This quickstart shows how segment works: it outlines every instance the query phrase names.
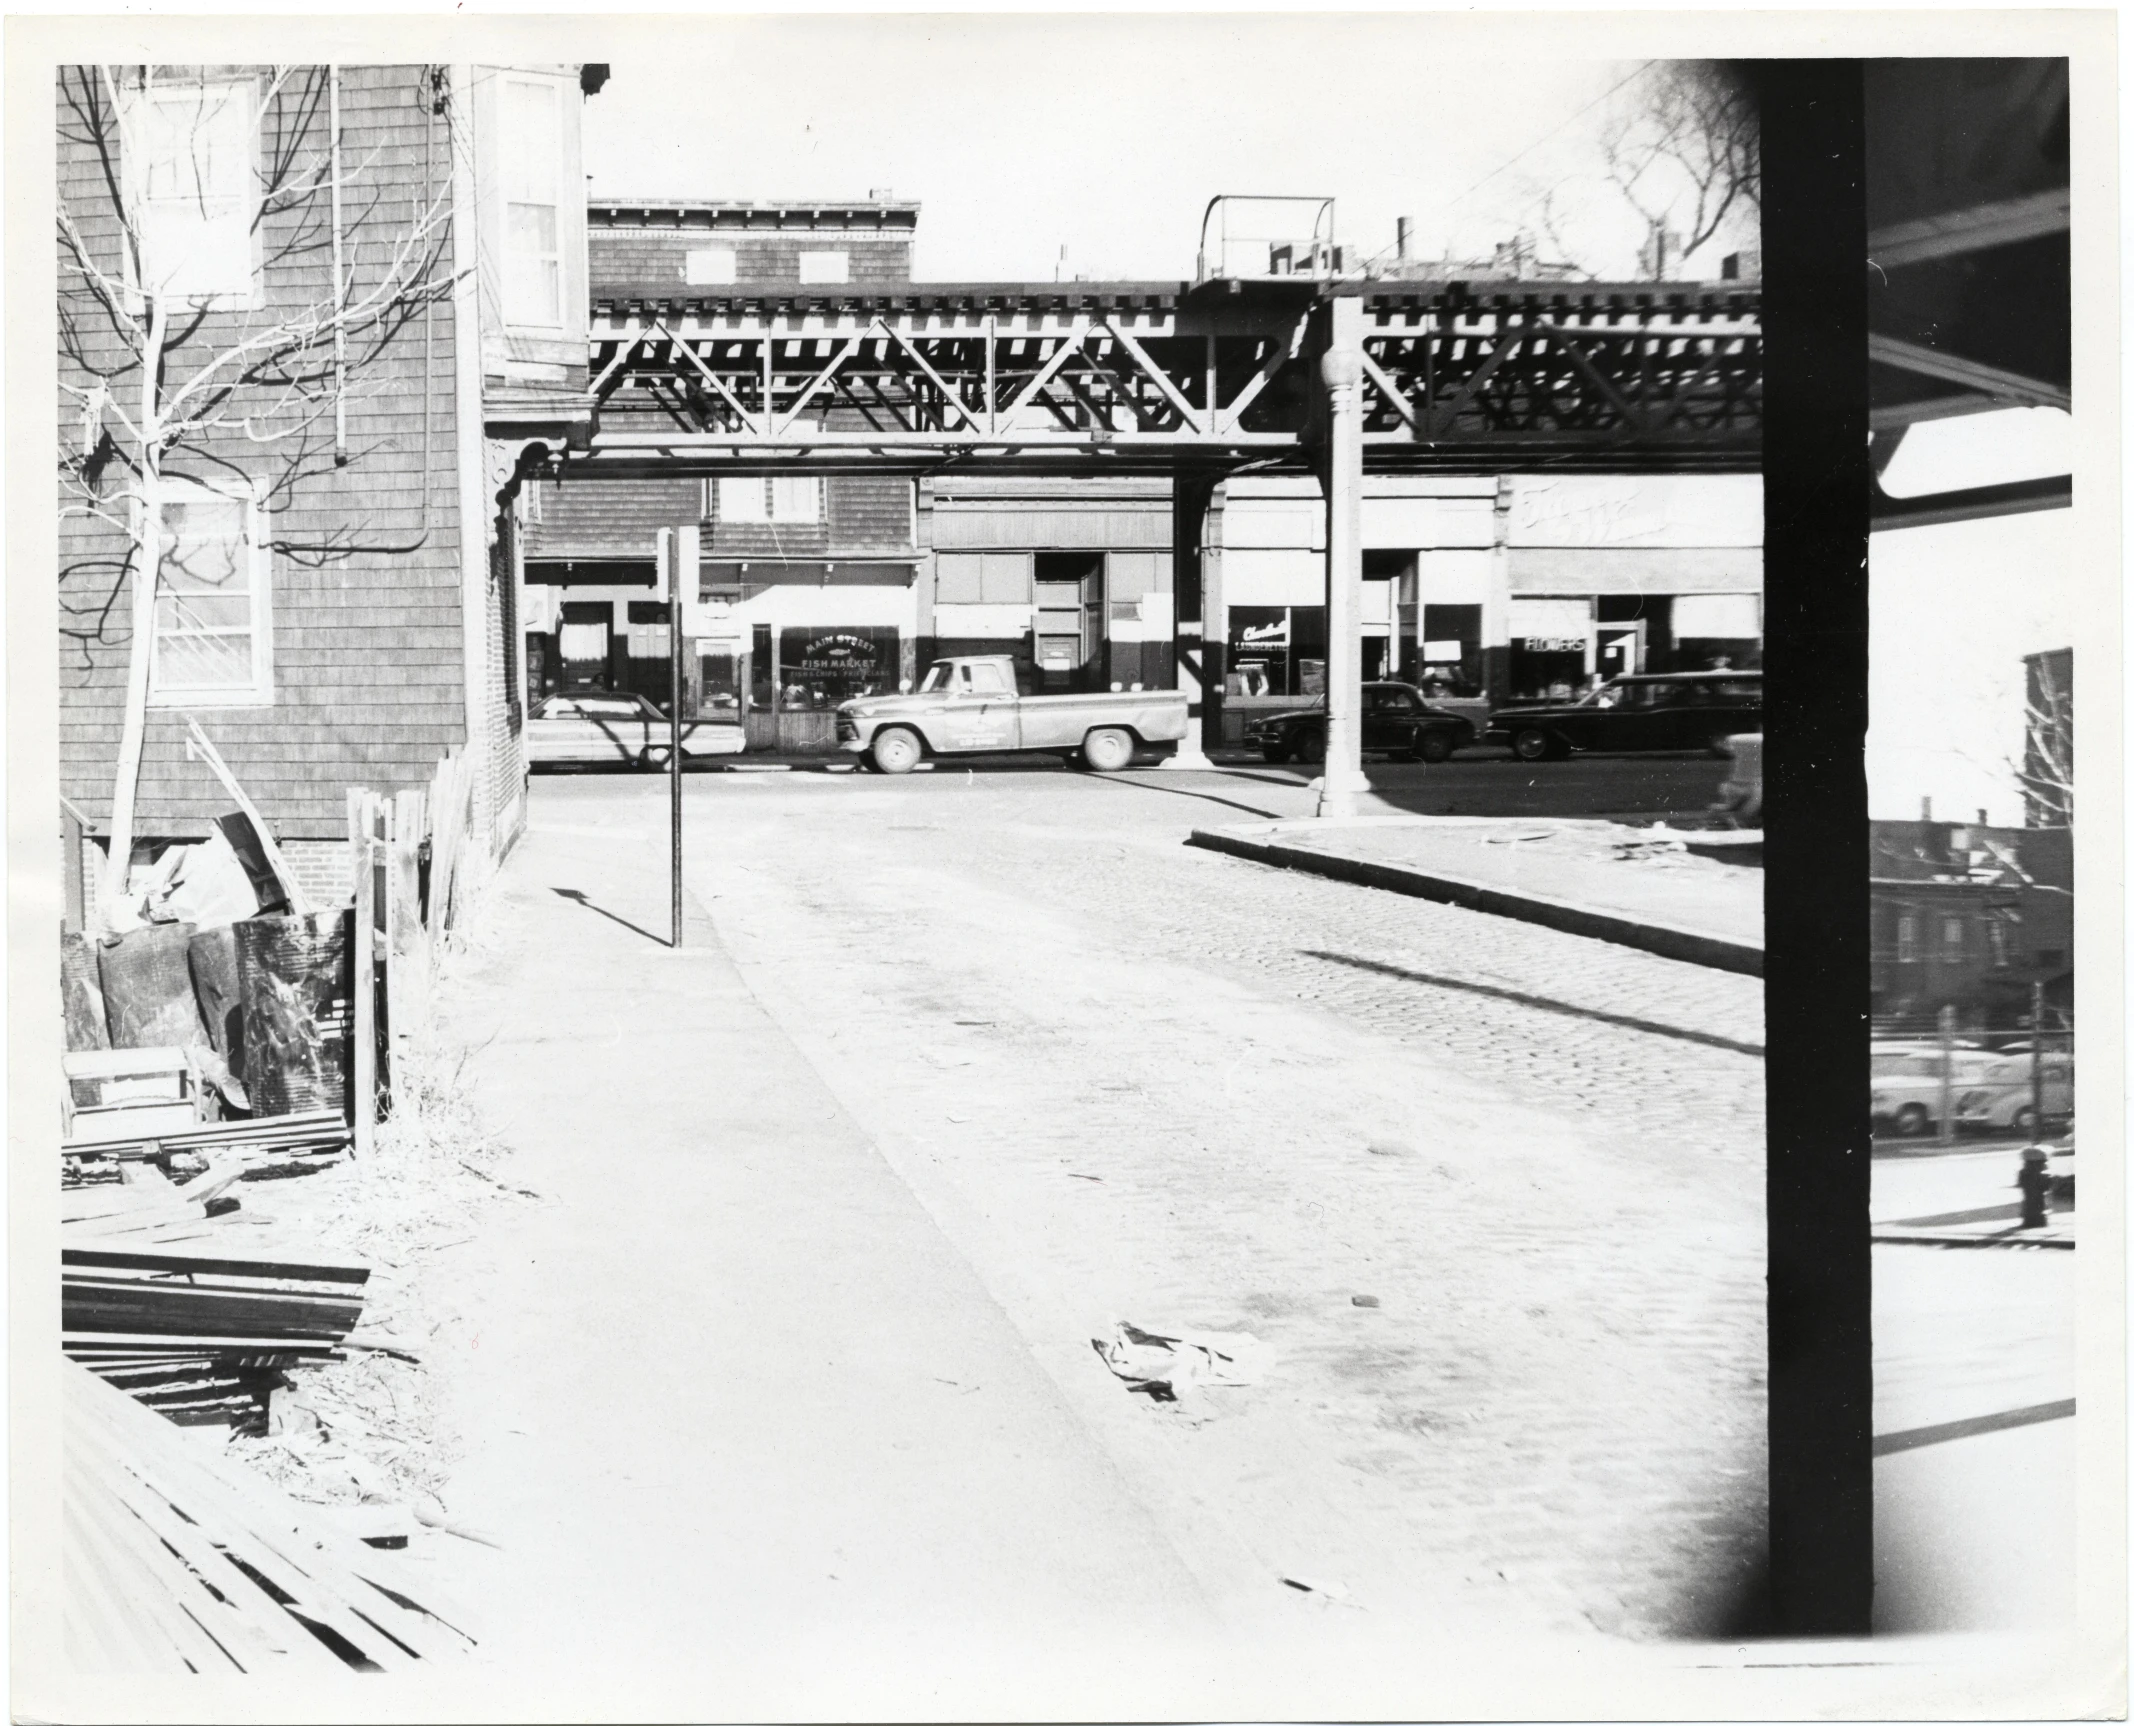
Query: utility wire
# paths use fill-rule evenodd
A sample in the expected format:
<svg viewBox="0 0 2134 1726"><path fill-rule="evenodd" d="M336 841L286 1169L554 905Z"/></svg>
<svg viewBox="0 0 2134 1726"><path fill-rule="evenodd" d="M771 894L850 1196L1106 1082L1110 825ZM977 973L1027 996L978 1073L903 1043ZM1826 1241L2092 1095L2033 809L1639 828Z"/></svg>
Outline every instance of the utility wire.
<svg viewBox="0 0 2134 1726"><path fill-rule="evenodd" d="M1449 213L1463 201L1499 175L1507 171L1593 109L1600 105L1656 64L1655 60L1649 59L1641 62L1622 78L1511 157L1490 170L1460 193L1439 207L1440 213ZM1369 255L1365 263L1378 263L1393 252L1394 247L1389 246ZM1542 200L1538 196L1527 201L1516 214L1521 219Z"/></svg>
<svg viewBox="0 0 2134 1726"><path fill-rule="evenodd" d="M1512 157L1489 172L1440 208L1450 210L1499 174L1503 173L1653 66L1657 61L1647 59L1628 74Z"/></svg>

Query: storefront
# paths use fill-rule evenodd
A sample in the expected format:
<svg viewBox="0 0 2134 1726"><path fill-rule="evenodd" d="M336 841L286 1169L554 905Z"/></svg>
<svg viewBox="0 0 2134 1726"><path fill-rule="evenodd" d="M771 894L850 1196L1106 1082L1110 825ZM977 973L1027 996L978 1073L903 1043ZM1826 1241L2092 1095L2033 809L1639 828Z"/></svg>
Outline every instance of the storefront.
<svg viewBox="0 0 2134 1726"><path fill-rule="evenodd" d="M1048 693L1168 684L1172 674L1171 518L1167 481L1113 478L1072 481L943 476L925 487L921 501L934 554L920 659L963 654L1005 654L1014 659L1021 688Z"/></svg>
<svg viewBox="0 0 2134 1726"><path fill-rule="evenodd" d="M1509 694L1513 700L1563 700L1579 694L1588 686L1594 671L1593 601L1582 597L1517 597L1510 602L1509 655Z"/></svg>
<svg viewBox="0 0 2134 1726"><path fill-rule="evenodd" d="M832 712L844 701L868 695L895 692L900 682L900 634L893 628L818 629L787 627L781 631L776 656L779 682L777 705L787 712ZM770 672L766 665L762 682L765 693L770 688Z"/></svg>
<svg viewBox="0 0 2134 1726"><path fill-rule="evenodd" d="M1295 606L1235 605L1228 608L1227 693L1231 698L1249 700L1261 697L1322 697L1325 690L1326 658L1326 607L1319 604Z"/></svg>
<svg viewBox="0 0 2134 1726"><path fill-rule="evenodd" d="M859 695L892 691L914 674L917 616L912 563L905 561L705 561L700 571L703 628L695 653L703 703L742 712L751 750L809 752L833 747L835 707Z"/></svg>

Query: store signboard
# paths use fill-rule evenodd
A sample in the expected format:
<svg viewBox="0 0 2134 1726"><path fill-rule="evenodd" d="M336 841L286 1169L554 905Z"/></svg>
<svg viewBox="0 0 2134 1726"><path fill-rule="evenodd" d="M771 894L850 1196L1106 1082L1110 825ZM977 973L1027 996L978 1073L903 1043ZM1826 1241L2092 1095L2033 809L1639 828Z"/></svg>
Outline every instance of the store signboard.
<svg viewBox="0 0 2134 1726"><path fill-rule="evenodd" d="M1521 637L1518 644L1528 653L1583 653L1587 643L1583 637Z"/></svg>
<svg viewBox="0 0 2134 1726"><path fill-rule="evenodd" d="M1464 645L1459 639L1426 641L1422 645L1422 657L1426 663L1460 662L1464 657Z"/></svg>
<svg viewBox="0 0 2134 1726"><path fill-rule="evenodd" d="M1256 626L1247 626L1238 631L1237 644L1238 650L1279 650L1287 648L1289 641L1289 620L1285 617L1280 620Z"/></svg>

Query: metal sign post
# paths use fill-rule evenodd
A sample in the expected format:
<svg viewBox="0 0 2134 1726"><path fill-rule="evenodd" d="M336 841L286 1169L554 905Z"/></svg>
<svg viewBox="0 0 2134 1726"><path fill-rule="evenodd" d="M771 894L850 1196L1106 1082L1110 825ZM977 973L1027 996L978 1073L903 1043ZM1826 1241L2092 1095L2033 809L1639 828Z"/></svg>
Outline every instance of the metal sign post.
<svg viewBox="0 0 2134 1726"><path fill-rule="evenodd" d="M683 641L685 604L693 595L698 576L699 528L694 524L659 532L659 551L663 584L666 589L670 658L669 721L671 948L678 950L683 946L683 824L682 820L683 722Z"/></svg>

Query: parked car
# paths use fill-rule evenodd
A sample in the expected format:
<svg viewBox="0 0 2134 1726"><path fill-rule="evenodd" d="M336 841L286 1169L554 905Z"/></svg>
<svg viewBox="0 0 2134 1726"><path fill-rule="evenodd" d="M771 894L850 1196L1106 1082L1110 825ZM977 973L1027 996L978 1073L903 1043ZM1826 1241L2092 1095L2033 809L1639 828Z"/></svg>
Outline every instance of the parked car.
<svg viewBox="0 0 2134 1726"><path fill-rule="evenodd" d="M1469 719L1430 704L1419 689L1404 683L1381 681L1362 685L1361 747L1364 752L1390 754L1406 759L1440 763L1476 738L1476 728ZM1327 713L1323 703L1310 708L1269 714L1247 725L1244 741L1271 763L1295 761L1314 765L1325 758Z"/></svg>
<svg viewBox="0 0 2134 1726"><path fill-rule="evenodd" d="M2001 1054L1983 1069L1980 1083L1963 1090L1956 1098L1955 1113L1957 1124L2030 1136L2040 1127L2029 1053ZM2045 1119L2065 1119L2073 1114L2073 1063L2066 1051L2047 1051L2042 1057L2039 1087Z"/></svg>
<svg viewBox="0 0 2134 1726"><path fill-rule="evenodd" d="M671 743L670 719L642 694L590 687L561 689L540 701L529 715L525 729L529 762L537 764L621 764L643 768L666 767ZM741 753L746 745L738 715L685 722L681 740L685 760Z"/></svg>
<svg viewBox="0 0 2134 1726"><path fill-rule="evenodd" d="M1511 704L1493 713L1483 741L1508 745L1525 762L1561 758L1576 750L1622 751L1720 749L1728 736L1761 731L1761 672L1731 670L1715 672L1622 675L1573 702Z"/></svg>
<svg viewBox="0 0 2134 1726"><path fill-rule="evenodd" d="M1184 693L1173 690L1141 690L1030 696L1018 693L1013 658L1005 656L956 656L936 661L915 693L859 697L837 707L837 745L877 772L908 773L929 755L1020 752L1047 753L1077 760L1095 771L1116 771L1131 765L1137 750L1145 745L1178 742L1186 735L1188 711Z"/></svg>
<svg viewBox="0 0 2134 1726"><path fill-rule="evenodd" d="M1918 1137L1939 1129L1942 1119L1942 1054L1936 1046L1917 1046L1903 1053L1877 1051L1871 1058L1871 1113L1875 1126L1885 1127L1903 1137ZM1998 1060L1984 1051L1958 1049L1951 1052L1950 1097L1953 1118L1962 1098L1975 1091L1991 1091L1997 1096L2001 1087L1993 1077Z"/></svg>

